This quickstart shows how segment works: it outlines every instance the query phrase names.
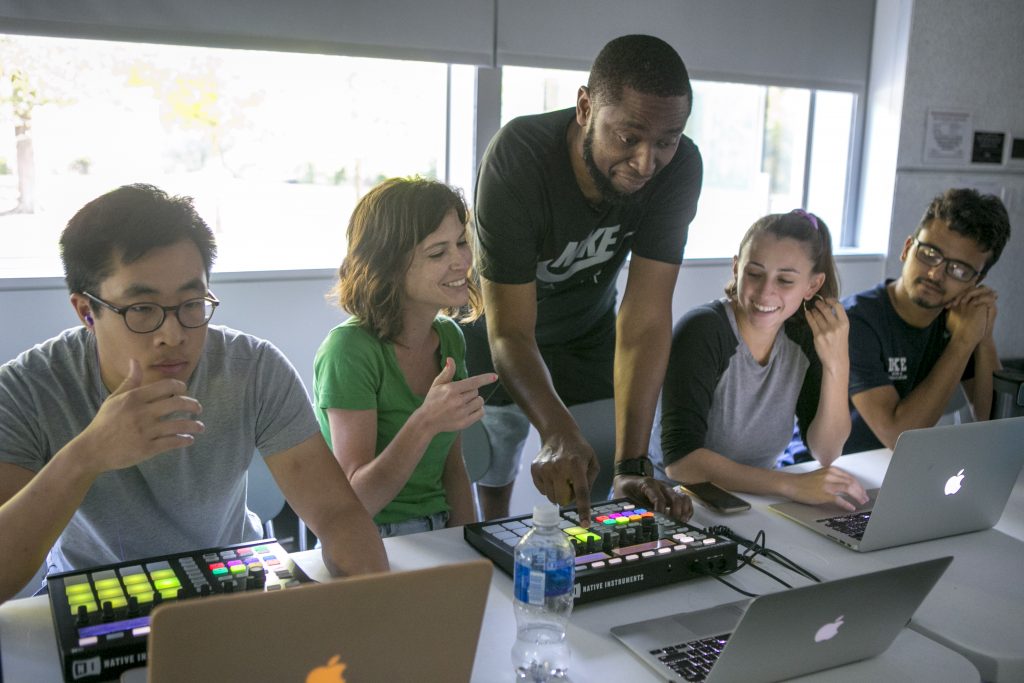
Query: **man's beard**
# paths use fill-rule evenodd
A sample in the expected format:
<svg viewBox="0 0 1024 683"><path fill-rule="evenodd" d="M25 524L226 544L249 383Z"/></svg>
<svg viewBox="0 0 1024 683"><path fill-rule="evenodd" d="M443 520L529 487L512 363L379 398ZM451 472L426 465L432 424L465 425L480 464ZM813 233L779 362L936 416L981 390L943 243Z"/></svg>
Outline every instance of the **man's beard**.
<svg viewBox="0 0 1024 683"><path fill-rule="evenodd" d="M945 294L945 289L942 292L942 298L937 302L931 301L924 298L912 294L910 298L913 303L925 309L940 309L945 307L950 302L944 298ZM922 283L923 278L918 278L915 282L915 284Z"/></svg>
<svg viewBox="0 0 1024 683"><path fill-rule="evenodd" d="M618 206L627 206L637 203L637 193L624 193L617 189L610 180L598 167L594 161L593 154L593 147L594 129L592 125L586 132L583 143L583 158L588 172L603 200L607 203Z"/></svg>

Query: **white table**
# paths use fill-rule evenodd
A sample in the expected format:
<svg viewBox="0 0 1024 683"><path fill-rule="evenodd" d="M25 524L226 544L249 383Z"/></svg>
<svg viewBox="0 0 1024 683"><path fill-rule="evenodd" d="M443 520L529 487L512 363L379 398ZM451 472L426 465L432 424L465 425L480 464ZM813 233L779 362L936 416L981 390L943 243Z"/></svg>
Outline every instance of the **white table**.
<svg viewBox="0 0 1024 683"><path fill-rule="evenodd" d="M571 671L574 682L621 681L656 683L659 679L610 635L610 626L734 601L742 597L713 579L704 578L580 606L574 611L568 632L574 659ZM819 538L763 508L769 501L749 497L755 505L752 511L733 516L717 516L698 507L697 521L701 524L724 523L751 537L757 529L766 528L768 544L828 579L942 554L941 548L904 557L898 549L861 555ZM918 632L931 622L931 609L946 611L947 596L932 595L913 630L904 628L892 647L877 658L798 679L802 681L865 681L869 680L978 681L978 671L968 659ZM8 683L61 681L60 670L47 598L39 597L12 601L0 607L0 648L4 678ZM515 636L510 577L495 568L471 680L478 683L511 681L510 649ZM445 530L385 540L393 570L407 570L478 558L479 554L463 540L461 528ZM782 588L760 573L748 568L730 577L731 583L757 594ZM888 459L882 454L844 457L843 464L868 479L869 471L881 471ZM328 579L317 550L296 554L295 559L314 579ZM986 585L976 580L964 583L966 590L979 591L983 600L997 602L1002 594L985 591ZM1024 513L1016 517L1008 513L1010 528L1024 529ZM1018 490L1016 512L1021 513L1024 490ZM786 576L786 572L773 563L767 566L775 573ZM791 575L793 585L805 585L807 581ZM950 570L967 564L959 559ZM993 574L1010 573L1004 566ZM954 594L953 603L962 604L963 600ZM955 540L962 546L968 536Z"/></svg>
<svg viewBox="0 0 1024 683"><path fill-rule="evenodd" d="M713 579L698 579L631 595L583 605L574 610L567 633L573 650L572 676L574 681L629 681L639 683L659 681L655 675L610 635L609 628L617 624L735 601L741 597ZM906 628L895 645L877 659L799 679L810 681L923 680L977 680L977 671L965 659ZM480 683L511 680L510 650L515 637L511 578L496 568L493 577L475 662L472 681ZM387 540L386 544L393 568L403 570L480 557L462 538L461 530L454 529ZM780 587L759 572L749 570L735 574L730 580L745 590L767 592Z"/></svg>
<svg viewBox="0 0 1024 683"><path fill-rule="evenodd" d="M951 554L955 560L912 619L911 628L965 655L977 666L984 681L1024 681L1024 497L1024 475L1022 471L1002 517L994 529L866 553L852 551L794 523L771 510L767 506L782 499L743 494L753 507L747 512L723 516L696 504L695 525L726 524L748 539L758 531L765 530L767 545L823 578L837 578ZM837 465L858 477L866 488L879 488L892 453L888 449L843 456ZM817 465L805 464L789 468L798 472L813 469Z"/></svg>
<svg viewBox="0 0 1024 683"><path fill-rule="evenodd" d="M581 606L573 613L568 635L574 654L572 673L574 682L605 681L655 682L660 680L611 636L608 629L616 624L734 601L739 596L712 579L701 579ZM904 629L892 647L878 658L800 679L810 681L912 680L960 682L978 680L977 670L966 658L909 629ZM10 683L61 681L61 676L47 598L38 597L12 601L0 607L0 642L4 680ZM510 650L514 637L514 620L511 601L511 579L498 569L493 576L472 678L475 683L504 682L511 680ZM386 546L394 570L413 569L480 557L463 539L459 528L388 540ZM752 591L770 591L779 586L758 573L748 569L731 577L735 584ZM328 578L317 552L298 553L295 560L313 577L322 580Z"/></svg>

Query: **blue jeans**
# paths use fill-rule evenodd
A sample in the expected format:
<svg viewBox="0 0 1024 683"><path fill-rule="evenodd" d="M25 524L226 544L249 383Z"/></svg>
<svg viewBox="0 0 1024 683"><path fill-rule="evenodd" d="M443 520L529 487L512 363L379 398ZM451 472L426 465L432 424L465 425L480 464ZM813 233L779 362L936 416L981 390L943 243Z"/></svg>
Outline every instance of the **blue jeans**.
<svg viewBox="0 0 1024 683"><path fill-rule="evenodd" d="M445 528L449 519L449 511L444 511L427 516L414 518L396 522L376 525L381 537L385 538L422 532Z"/></svg>

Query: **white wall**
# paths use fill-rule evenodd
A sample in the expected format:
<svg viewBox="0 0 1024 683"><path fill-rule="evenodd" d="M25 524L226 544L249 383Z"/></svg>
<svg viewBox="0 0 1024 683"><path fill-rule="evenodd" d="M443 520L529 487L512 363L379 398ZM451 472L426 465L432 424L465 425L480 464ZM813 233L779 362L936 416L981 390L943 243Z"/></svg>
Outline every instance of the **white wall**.
<svg viewBox="0 0 1024 683"><path fill-rule="evenodd" d="M218 309L214 322L231 326L270 340L293 362L310 390L312 379L312 361L317 348L329 329L346 317L341 311L326 302L324 295L333 284L334 274L329 271L313 271L304 273L282 273L253 276L234 274L214 274L211 287L223 303ZM0 319L3 323L3 332L0 336L0 363L5 362L24 350L77 323L61 279L49 278L33 281L33 289L4 289L0 280ZM678 281L674 301L675 319L694 306L720 296L729 276L729 263L723 260L685 262ZM882 275L882 257L851 256L845 258L840 269L845 293L870 288ZM625 269L620 278L620 289L624 287Z"/></svg>

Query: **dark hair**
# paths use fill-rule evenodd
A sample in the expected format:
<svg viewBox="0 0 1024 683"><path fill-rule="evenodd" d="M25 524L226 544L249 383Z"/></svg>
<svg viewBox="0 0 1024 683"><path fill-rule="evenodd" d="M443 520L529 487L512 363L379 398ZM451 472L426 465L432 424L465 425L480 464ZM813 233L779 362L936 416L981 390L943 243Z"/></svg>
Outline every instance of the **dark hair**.
<svg viewBox="0 0 1024 683"><path fill-rule="evenodd" d="M120 187L94 199L81 208L69 221L60 238L60 250L68 289L70 293L95 292L101 282L113 272L118 260L123 263L131 263L141 258L152 249L170 246L190 239L199 250L208 277L217 252L213 232L195 210L191 197L171 196L155 186L146 184L133 184Z"/></svg>
<svg viewBox="0 0 1024 683"><path fill-rule="evenodd" d="M617 104L621 99L623 88L628 86L640 93L662 97L688 97L692 105L692 90L686 67L677 52L666 42L653 36L636 34L618 37L606 44L593 62L588 81L588 89L592 100L604 104Z"/></svg>
<svg viewBox="0 0 1024 683"><path fill-rule="evenodd" d="M327 296L357 318L380 341L393 341L402 331L402 312L404 305L404 279L417 245L438 228L447 213L454 210L463 226L469 223L469 211L464 199L458 190L438 181L419 178L392 178L379 184L364 196L355 207L347 228L347 254L338 271L339 281ZM446 313L458 319L471 320L479 316L483 304L474 277L471 272L467 277L469 285L469 310L447 309Z"/></svg>
<svg viewBox="0 0 1024 683"><path fill-rule="evenodd" d="M821 218L799 209L786 214L771 214L758 219L747 231L741 241L738 253L742 254L744 248L756 237L762 234L770 234L780 239L785 238L793 239L805 245L813 265L812 273L824 273L825 279L817 294L827 298L839 298L840 284L833 254L831 236L827 226ZM725 292L730 299L735 299L737 292L737 283L735 275L726 287Z"/></svg>
<svg viewBox="0 0 1024 683"><path fill-rule="evenodd" d="M992 253L980 274L983 277L998 260L1010 236L1010 226L1007 210L999 198L991 194L981 194L974 189L964 188L952 188L937 196L932 200L914 233L915 238L932 221L937 219L947 222L951 230L975 241L984 250Z"/></svg>

